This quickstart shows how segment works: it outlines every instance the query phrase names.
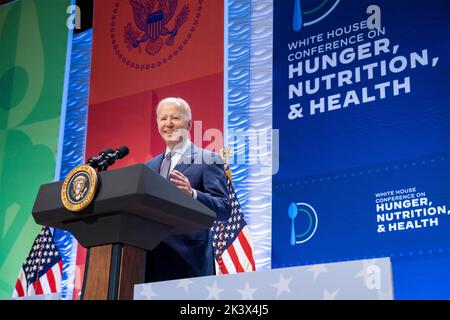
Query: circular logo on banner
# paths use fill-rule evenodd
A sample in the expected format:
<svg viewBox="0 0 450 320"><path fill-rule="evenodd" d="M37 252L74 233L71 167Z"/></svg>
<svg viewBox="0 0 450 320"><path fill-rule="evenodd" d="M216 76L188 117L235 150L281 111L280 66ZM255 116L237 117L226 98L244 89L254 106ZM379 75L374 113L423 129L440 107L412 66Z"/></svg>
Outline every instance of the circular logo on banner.
<svg viewBox="0 0 450 320"><path fill-rule="evenodd" d="M294 0L293 25L293 31L299 31L303 27L312 25L320 21L328 16L336 7L339 4L340 0Z"/></svg>
<svg viewBox="0 0 450 320"><path fill-rule="evenodd" d="M291 226L290 241L291 245L300 244L308 241L315 233L317 229L318 223L318 217L316 212L313 207L306 203L291 203L288 209L288 215L291 220Z"/></svg>
<svg viewBox="0 0 450 320"><path fill-rule="evenodd" d="M202 9L203 0L120 0L116 0L112 10L112 16L110 30L112 48L121 62L134 69L141 70L147 70L156 68L171 61L183 50L190 40L198 25Z"/></svg>
<svg viewBox="0 0 450 320"><path fill-rule="evenodd" d="M65 208L71 211L77 212L82 210L88 206L93 200L96 193L98 181L97 174L93 168L87 165L81 165L74 168L66 177L63 183L61 191L61 199Z"/></svg>

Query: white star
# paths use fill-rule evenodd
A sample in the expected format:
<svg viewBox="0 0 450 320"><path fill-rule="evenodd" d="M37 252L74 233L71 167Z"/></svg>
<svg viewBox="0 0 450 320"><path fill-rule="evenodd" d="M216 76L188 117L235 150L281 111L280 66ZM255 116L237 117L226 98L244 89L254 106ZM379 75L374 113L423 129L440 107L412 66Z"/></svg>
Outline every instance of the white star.
<svg viewBox="0 0 450 320"><path fill-rule="evenodd" d="M257 288L251 288L249 285L248 281L247 280L245 287L242 289L240 289L236 290L241 294L241 299L244 300L254 300L253 295L257 290Z"/></svg>
<svg viewBox="0 0 450 320"><path fill-rule="evenodd" d="M277 289L277 293L276 296L278 297L282 292L286 292L290 293L291 292L289 286L289 284L292 279L292 277L287 279L284 278L282 274L280 274L279 282L272 284L272 288L273 287Z"/></svg>
<svg viewBox="0 0 450 320"><path fill-rule="evenodd" d="M151 287L153 285L149 284L145 284L147 285L144 285L140 293L138 294L143 297L144 297L148 300L152 300L152 298L157 296L157 294L155 294Z"/></svg>
<svg viewBox="0 0 450 320"><path fill-rule="evenodd" d="M210 286L206 286L206 288L208 291L208 295L207 299L214 299L219 300L220 298L219 296L222 291L224 291L224 289L221 289L217 287L217 285L216 281L214 281L213 286L209 287Z"/></svg>
<svg viewBox="0 0 450 320"><path fill-rule="evenodd" d="M323 300L335 300L336 298L337 293L338 295L339 290L340 289L338 289L331 293L326 289L324 289Z"/></svg>
<svg viewBox="0 0 450 320"><path fill-rule="evenodd" d="M182 279L178 281L177 288L184 288L185 292L188 293L189 288L188 288L190 284L191 284L194 282L188 279Z"/></svg>
<svg viewBox="0 0 450 320"><path fill-rule="evenodd" d="M313 277L313 281L316 281L320 273L327 273L328 271L326 267L324 265L318 264L319 265L314 265L306 270L314 273Z"/></svg>

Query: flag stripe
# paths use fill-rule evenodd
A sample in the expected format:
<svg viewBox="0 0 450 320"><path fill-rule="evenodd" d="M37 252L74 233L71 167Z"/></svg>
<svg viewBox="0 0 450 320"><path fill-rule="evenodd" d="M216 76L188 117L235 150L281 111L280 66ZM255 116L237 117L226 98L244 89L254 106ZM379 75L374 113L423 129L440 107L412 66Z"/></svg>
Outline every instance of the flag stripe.
<svg viewBox="0 0 450 320"><path fill-rule="evenodd" d="M34 290L36 294L43 294L43 291L42 286L40 280L41 279L39 279L35 281L32 286L35 290Z"/></svg>
<svg viewBox="0 0 450 320"><path fill-rule="evenodd" d="M18 279L16 282L14 295L12 296L17 297L21 297L25 296L25 294L24 289L20 280Z"/></svg>
<svg viewBox="0 0 450 320"><path fill-rule="evenodd" d="M16 283L16 288L20 288L19 289L15 295L12 296L16 297L24 297L27 289L27 285L26 274L23 269L22 267L19 273L19 276Z"/></svg>
<svg viewBox="0 0 450 320"><path fill-rule="evenodd" d="M244 272L247 270L251 270L251 265L249 260L248 259L244 249L241 242L243 235L242 231L241 231L238 236L236 240L233 242L233 246L235 250L237 258L239 262L242 267L242 271L240 272Z"/></svg>
<svg viewBox="0 0 450 320"><path fill-rule="evenodd" d="M56 291L52 291L55 292L59 292L59 285L61 284L63 267L63 263L62 259L60 260L59 260L58 264L53 267L53 275L54 275Z"/></svg>
<svg viewBox="0 0 450 320"><path fill-rule="evenodd" d="M224 267L224 269L226 272L226 274L231 273L237 273L236 268L232 261L230 255L229 257L228 251L225 251L222 255L221 260Z"/></svg>
<svg viewBox="0 0 450 320"><path fill-rule="evenodd" d="M48 277L51 272L52 275L52 270L50 269L47 273L40 277L39 281L41 286L42 291L41 293L43 294L51 292L50 286L49 279ZM53 278L53 275L50 277Z"/></svg>
<svg viewBox="0 0 450 320"><path fill-rule="evenodd" d="M239 272L243 272L244 270L241 265L239 259L237 255L233 244L231 244L228 248L228 250L227 250L229 254L231 259L236 267L236 270L239 274Z"/></svg>
<svg viewBox="0 0 450 320"><path fill-rule="evenodd" d="M56 292L56 287L54 275L52 270L54 267L53 268L49 270L46 274L46 277L44 276L46 278L48 286L44 292Z"/></svg>
<svg viewBox="0 0 450 320"><path fill-rule="evenodd" d="M227 274L229 273L222 259L221 258L219 262L220 270L220 274Z"/></svg>
<svg viewBox="0 0 450 320"><path fill-rule="evenodd" d="M29 285L27 291L27 296L30 296L35 295L34 285L33 287L33 285Z"/></svg>
<svg viewBox="0 0 450 320"><path fill-rule="evenodd" d="M247 252L245 251L249 249L247 240L244 233L246 227L243 228L239 234L237 238L233 243L238 259L239 257L239 262L241 265L244 271L254 271L253 268L251 261L248 256L252 254L252 252Z"/></svg>
<svg viewBox="0 0 450 320"><path fill-rule="evenodd" d="M255 264L252 252L252 249L248 241L248 239L252 239L250 237L249 231L247 226L245 226L242 231L239 235L238 237L240 241L240 243L244 250L246 256L250 263L252 267L252 271L255 271Z"/></svg>
<svg viewBox="0 0 450 320"><path fill-rule="evenodd" d="M215 267L216 274L222 274L221 269L221 267L219 263L216 259L214 259Z"/></svg>

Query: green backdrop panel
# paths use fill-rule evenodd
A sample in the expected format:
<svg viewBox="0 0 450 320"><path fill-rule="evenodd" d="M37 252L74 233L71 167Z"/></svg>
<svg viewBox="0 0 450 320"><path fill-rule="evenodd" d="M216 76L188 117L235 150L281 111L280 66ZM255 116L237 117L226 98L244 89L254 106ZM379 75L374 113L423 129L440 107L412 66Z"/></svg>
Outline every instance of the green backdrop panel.
<svg viewBox="0 0 450 320"><path fill-rule="evenodd" d="M33 220L31 212L35 197L41 184L53 181L55 170L66 57L68 30L66 26L67 15L66 11L71 0L22 0L0 6L0 299L10 298L22 263L25 259L40 228Z"/></svg>

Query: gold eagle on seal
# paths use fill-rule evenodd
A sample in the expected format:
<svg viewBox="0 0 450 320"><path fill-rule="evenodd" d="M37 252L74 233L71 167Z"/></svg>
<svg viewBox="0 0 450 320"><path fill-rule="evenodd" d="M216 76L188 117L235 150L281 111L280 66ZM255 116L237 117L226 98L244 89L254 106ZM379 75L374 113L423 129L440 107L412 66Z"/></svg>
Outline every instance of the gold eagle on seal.
<svg viewBox="0 0 450 320"><path fill-rule="evenodd" d="M88 190L86 186L87 178L84 176L79 176L75 178L72 183L72 188L74 195L75 200L80 200L85 195Z"/></svg>
<svg viewBox="0 0 450 320"><path fill-rule="evenodd" d="M175 14L178 3L178 0L128 0L133 12L134 22L139 31L134 29L130 22L125 26L124 37L128 49L130 50L138 48L141 52L141 45L145 44L145 52L151 56L156 55L163 48L164 44L171 47L179 30L187 21L190 11L189 5L184 5L177 15L173 28L169 29L168 24Z"/></svg>

